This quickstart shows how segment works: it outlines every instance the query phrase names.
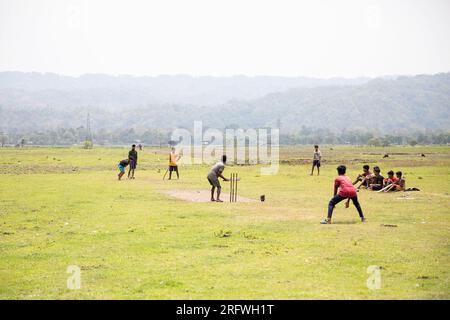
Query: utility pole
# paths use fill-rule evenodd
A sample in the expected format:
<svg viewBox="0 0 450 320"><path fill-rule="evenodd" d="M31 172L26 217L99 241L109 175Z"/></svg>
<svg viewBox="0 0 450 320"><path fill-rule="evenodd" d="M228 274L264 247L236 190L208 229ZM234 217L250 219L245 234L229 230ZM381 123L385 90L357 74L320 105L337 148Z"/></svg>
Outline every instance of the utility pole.
<svg viewBox="0 0 450 320"><path fill-rule="evenodd" d="M87 116L86 129L86 136L85 141L84 148L89 149L93 147L93 145L91 129L90 117L90 113L88 112Z"/></svg>
<svg viewBox="0 0 450 320"><path fill-rule="evenodd" d="M0 130L0 139L1 147L3 148L7 142L8 138L7 140L7 134L5 132L1 132Z"/></svg>

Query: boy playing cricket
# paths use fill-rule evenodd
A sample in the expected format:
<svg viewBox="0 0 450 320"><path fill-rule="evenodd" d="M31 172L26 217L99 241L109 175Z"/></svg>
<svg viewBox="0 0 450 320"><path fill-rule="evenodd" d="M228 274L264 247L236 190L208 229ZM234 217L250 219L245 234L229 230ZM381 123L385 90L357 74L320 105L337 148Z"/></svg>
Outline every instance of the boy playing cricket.
<svg viewBox="0 0 450 320"><path fill-rule="evenodd" d="M129 151L128 156L130 167L128 173L128 179L135 179L134 174L137 165L137 161L138 155L136 150L136 146L134 143L132 146L132 149Z"/></svg>
<svg viewBox="0 0 450 320"><path fill-rule="evenodd" d="M118 165L119 171L120 171L118 175L118 180L121 180L122 177L125 173L125 168L129 165L130 161L129 159L125 159L121 161L120 161Z"/></svg>
<svg viewBox="0 0 450 320"><path fill-rule="evenodd" d="M178 169L177 162L180 158L181 157L177 154L176 154L174 146L173 148L172 146L171 151L169 154L169 179L167 180L171 180L172 176L172 172L175 171L177 175L177 179L179 179L179 173Z"/></svg>
<svg viewBox="0 0 450 320"><path fill-rule="evenodd" d="M338 176L335 180L334 187L334 196L330 201L328 207L328 213L327 218L322 220L320 223L323 224L331 224L333 210L337 204L345 199L351 199L359 214L361 221L365 222L366 220L363 213L357 196L357 192L350 178L345 175L346 171L346 167L343 165L341 165L337 168Z"/></svg>
<svg viewBox="0 0 450 320"><path fill-rule="evenodd" d="M211 201L222 202L223 202L220 198L221 191L221 187L218 177L222 178L225 182L230 180L226 178L223 175L223 171L224 171L227 158L225 154L222 157L222 161L219 162L214 165L210 171L207 176L207 178L211 186ZM216 187L217 189L217 197L218 198L214 199L214 192Z"/></svg>
<svg viewBox="0 0 450 320"><path fill-rule="evenodd" d="M321 174L320 173L321 159L321 152L318 145L315 145L314 148L315 150L313 156L313 163L311 172L311 176L313 175L314 169L316 166L317 168L317 175Z"/></svg>

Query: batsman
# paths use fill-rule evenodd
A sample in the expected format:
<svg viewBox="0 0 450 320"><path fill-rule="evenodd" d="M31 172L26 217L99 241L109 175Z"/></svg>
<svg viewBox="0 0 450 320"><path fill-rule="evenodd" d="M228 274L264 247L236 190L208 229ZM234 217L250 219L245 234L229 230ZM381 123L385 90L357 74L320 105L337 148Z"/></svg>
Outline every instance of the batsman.
<svg viewBox="0 0 450 320"><path fill-rule="evenodd" d="M223 179L223 181L229 181L229 179L225 178L223 175L223 171L224 171L227 158L226 155L223 155L221 161L220 161L213 166L207 176L207 178L211 186L211 201L222 202L223 202L220 198L221 191L221 187L219 179L219 177ZM214 198L214 194L216 187L217 189L217 196L215 200Z"/></svg>

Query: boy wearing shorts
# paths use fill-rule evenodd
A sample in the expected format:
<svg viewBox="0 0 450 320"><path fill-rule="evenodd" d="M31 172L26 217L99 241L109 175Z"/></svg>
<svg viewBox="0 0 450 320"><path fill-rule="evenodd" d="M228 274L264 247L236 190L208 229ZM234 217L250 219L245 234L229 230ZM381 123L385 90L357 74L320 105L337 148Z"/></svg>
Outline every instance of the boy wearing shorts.
<svg viewBox="0 0 450 320"><path fill-rule="evenodd" d="M121 161L120 161L118 165L119 171L120 171L118 175L118 180L121 180L122 177L125 173L125 168L129 165L130 161L129 159L125 159Z"/></svg>
<svg viewBox="0 0 450 320"><path fill-rule="evenodd" d="M225 168L225 164L227 159L226 155L222 155L222 161L219 162L214 165L211 169L207 176L207 178L211 186L211 201L222 202L223 202L220 198L221 191L221 187L218 177L222 178L225 181L230 181L222 175ZM214 199L214 192L217 187L217 197L218 198Z"/></svg>
<svg viewBox="0 0 450 320"><path fill-rule="evenodd" d="M315 150L313 156L313 163L311 172L311 176L313 175L314 169L316 166L317 168L317 175L321 174L320 173L321 159L321 152L318 145L315 145L314 148Z"/></svg>

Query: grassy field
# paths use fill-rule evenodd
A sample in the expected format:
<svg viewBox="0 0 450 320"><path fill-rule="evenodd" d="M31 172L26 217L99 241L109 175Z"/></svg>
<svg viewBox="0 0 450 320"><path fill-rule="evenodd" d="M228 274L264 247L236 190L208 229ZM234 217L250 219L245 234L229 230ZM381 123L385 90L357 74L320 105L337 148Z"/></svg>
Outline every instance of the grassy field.
<svg viewBox="0 0 450 320"><path fill-rule="evenodd" d="M166 165L166 150L148 148L141 153L135 180L117 181L117 162L127 156L127 148L95 148L91 150L76 148L0 148L0 299L317 299L450 299L450 147L400 147L378 148L339 146L322 146L324 160L320 177L309 176L312 147L283 147L281 151L281 166L278 175L261 176L259 166L229 166L224 173L238 172L242 179L239 185L239 195L254 199L265 193L267 202L231 203L197 203L176 199L167 195L167 190L208 190L206 175L210 166L181 166L181 180L162 181ZM320 225L330 199L337 165L342 163L349 167L348 175L354 177L360 172L362 164L379 165L384 175L390 169L404 171L408 187L418 187L422 191L382 194L363 190L358 194L368 222L361 224L354 206L346 210L341 203L335 210L333 225ZM367 268L372 265L381 266L381 289L371 290L366 286ZM69 264L81 267L81 289L69 290L66 284ZM224 183L224 201L228 195L228 185ZM384 152L390 152L390 158L382 159Z"/></svg>

